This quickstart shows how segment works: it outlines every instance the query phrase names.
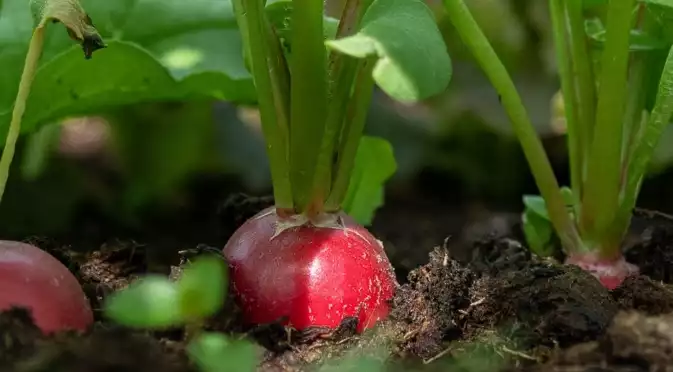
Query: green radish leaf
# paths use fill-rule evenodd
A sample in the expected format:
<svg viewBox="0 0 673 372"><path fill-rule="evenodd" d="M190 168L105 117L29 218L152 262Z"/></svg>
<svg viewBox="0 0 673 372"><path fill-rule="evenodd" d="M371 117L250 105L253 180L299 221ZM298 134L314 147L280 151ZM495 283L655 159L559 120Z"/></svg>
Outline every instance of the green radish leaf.
<svg viewBox="0 0 673 372"><path fill-rule="evenodd" d="M543 257L552 256L555 250L554 239L555 236L551 222L532 209L526 209L522 216L523 232L530 250L537 255Z"/></svg>
<svg viewBox="0 0 673 372"><path fill-rule="evenodd" d="M523 195L523 201L526 211L530 211L532 213L549 221L550 220L544 199L538 195ZM560 190L565 203L567 207L571 208L574 202L572 190L570 188L563 186Z"/></svg>
<svg viewBox="0 0 673 372"><path fill-rule="evenodd" d="M358 58L376 57L377 61L372 76L381 89L393 98L403 102L412 102L424 99L442 92L447 88L452 74L451 61L432 12L422 0L375 0L364 14L359 31L354 35L340 39L328 41L327 45L337 51Z"/></svg>
<svg viewBox="0 0 673 372"><path fill-rule="evenodd" d="M640 186L650 166L652 158L670 122L673 115L673 47L671 47L662 72L654 106L649 117L644 130L629 160L628 176L625 189L622 210L630 213L635 206Z"/></svg>
<svg viewBox="0 0 673 372"><path fill-rule="evenodd" d="M524 195L523 202L525 207L522 216L523 231L527 242L531 251L540 256L544 257L552 255L558 246L557 241L558 240L552 225L544 199L538 195ZM561 193L565 203L571 213L574 202L573 194L571 189L567 187L561 187Z"/></svg>
<svg viewBox="0 0 673 372"><path fill-rule="evenodd" d="M85 60L70 39L75 32L68 33L57 27L48 27L43 55L28 99L22 127L22 133L34 131L39 125L71 115L95 113L112 106L154 101L202 99L213 98L241 102L255 102L255 91L250 76L243 63L241 43L230 1L194 0L186 2L181 0L119 0L111 1L81 0L82 5L108 47L96 52L96 58ZM34 21L30 6L23 0L4 0L0 12L0 63L3 67L0 71L0 140L4 141ZM33 10L44 9L45 0L32 0ZM82 22L88 19L68 19L68 23ZM60 0L73 5L75 0Z"/></svg>
<svg viewBox="0 0 673 372"><path fill-rule="evenodd" d="M135 328L158 329L167 328L184 324L184 319L180 313L178 292L174 283L161 276L150 275L133 283L127 288L114 294L107 299L104 308L105 316L122 325Z"/></svg>
<svg viewBox="0 0 673 372"><path fill-rule="evenodd" d="M187 352L191 360L198 366L200 371L205 372L244 372L248 371L252 372L256 370L259 360L258 352L254 344L240 340L232 340L222 334L216 333L203 333L193 340L187 347Z"/></svg>
<svg viewBox="0 0 673 372"><path fill-rule="evenodd" d="M545 202L542 196L536 195L523 195L523 201L525 208L525 210L542 218L549 221L549 217Z"/></svg>
<svg viewBox="0 0 673 372"><path fill-rule="evenodd" d="M343 205L344 211L352 217L362 225L370 225L373 219L375 211L384 204L384 183L395 173L397 166L392 147L385 139L363 136L360 141L355 160L355 164L346 197Z"/></svg>
<svg viewBox="0 0 673 372"><path fill-rule="evenodd" d="M226 292L228 288L227 267L222 258L212 255L197 258L185 268L177 284L180 311L186 319L195 320L200 320L216 313L224 303Z"/></svg>

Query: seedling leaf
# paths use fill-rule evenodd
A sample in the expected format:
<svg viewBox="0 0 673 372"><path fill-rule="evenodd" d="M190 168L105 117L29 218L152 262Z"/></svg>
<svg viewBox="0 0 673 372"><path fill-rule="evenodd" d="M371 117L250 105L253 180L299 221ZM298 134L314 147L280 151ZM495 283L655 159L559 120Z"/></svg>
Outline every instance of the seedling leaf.
<svg viewBox="0 0 673 372"><path fill-rule="evenodd" d="M384 183L395 173L397 166L392 147L386 140L374 137L363 136L360 141L357 152L352 176L344 203L344 211L363 225L371 225L375 210L383 205Z"/></svg>
<svg viewBox="0 0 673 372"><path fill-rule="evenodd" d="M200 371L205 372L238 372L255 371L257 367L258 361L257 353L254 345L245 341L232 341L222 334L214 333L204 333L199 336L190 343L187 348L188 355L194 363L198 365Z"/></svg>
<svg viewBox="0 0 673 372"><path fill-rule="evenodd" d="M185 268L177 284L180 311L185 319L198 320L212 315L219 310L224 302L228 284L226 266L222 258L214 256L203 256L196 259Z"/></svg>
<svg viewBox="0 0 673 372"><path fill-rule="evenodd" d="M133 283L127 288L112 295L105 304L105 314L114 321L125 326L137 328L156 329L166 328L180 325L184 321L180 313L178 293L174 284L166 278L161 276L150 275Z"/></svg>
<svg viewBox="0 0 673 372"><path fill-rule="evenodd" d="M523 195L523 202L526 210L539 216L550 221L545 201L541 196L537 195ZM561 192L562 196L567 207L572 207L574 203L573 194L571 189L567 187L562 187Z"/></svg>
<svg viewBox="0 0 673 372"><path fill-rule="evenodd" d="M545 219L545 220L549 220L549 216L544 199L538 195L524 195L523 199L524 207L525 205L525 210L536 215Z"/></svg>
<svg viewBox="0 0 673 372"><path fill-rule="evenodd" d="M522 219L523 227L523 231L530 250L538 256L545 257L552 255L555 249L553 242L554 233L553 228L549 219L542 216L532 209L526 209L523 214Z"/></svg>
<svg viewBox="0 0 673 372"><path fill-rule="evenodd" d="M556 240L557 237L553 228L544 199L538 195L524 195L523 202L525 207L522 216L523 231L530 249L536 254L543 257L549 256L553 254L557 247ZM561 187L561 194L568 209L571 213L574 203L572 190L567 187Z"/></svg>
<svg viewBox="0 0 673 372"><path fill-rule="evenodd" d="M451 61L432 12L422 0L375 0L368 9L363 17L360 30L354 35L339 39L327 41L327 45L333 49L356 58L377 57L377 62L373 71L373 77L382 90L392 97L403 102L414 102L437 94L445 90L450 80L452 73Z"/></svg>

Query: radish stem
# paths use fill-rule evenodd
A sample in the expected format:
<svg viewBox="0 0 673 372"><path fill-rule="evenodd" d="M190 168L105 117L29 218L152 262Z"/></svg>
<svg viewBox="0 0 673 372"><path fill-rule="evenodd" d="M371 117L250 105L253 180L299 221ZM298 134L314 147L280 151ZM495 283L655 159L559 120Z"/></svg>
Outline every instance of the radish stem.
<svg viewBox="0 0 673 372"><path fill-rule="evenodd" d="M33 32L26 57L20 82L12 113L12 115L4 149L0 161L0 200L2 200L8 179L11 165L14 155L16 143L21 130L21 123L25 110L26 102L29 96L32 83L34 79L43 48L44 40L44 33L46 25L43 21L37 26Z"/></svg>

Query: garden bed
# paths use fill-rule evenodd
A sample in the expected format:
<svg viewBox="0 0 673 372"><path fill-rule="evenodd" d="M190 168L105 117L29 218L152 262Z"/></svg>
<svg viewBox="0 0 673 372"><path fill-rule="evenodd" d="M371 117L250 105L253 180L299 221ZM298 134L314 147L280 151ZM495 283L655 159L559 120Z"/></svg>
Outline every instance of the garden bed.
<svg viewBox="0 0 673 372"><path fill-rule="evenodd" d="M318 329L299 333L274 325L250 329L240 323L240 314L231 300L206 328L256 340L262 346L260 371L304 371L326 362L332 364L341 357L362 355L385 362L385 370L443 370L452 365L452 371L666 371L673 367L673 287L668 285L673 279L673 223L660 215L641 213L636 217L628 243L627 259L640 267L643 275L629 279L613 292L605 289L593 277L576 268L533 258L523 244L516 217L494 215L486 225L467 224L464 208L452 208L431 203L391 199L378 215L371 230L384 242L402 285L395 297L390 318L362 336L354 335L354 323L346 319L338 331L326 333ZM183 352L183 331L148 332L127 330L105 321L99 310L106 295L120 289L139 276L149 272L179 276L181 262L210 247L221 248L229 235L248 217L271 202L268 198L247 199L235 196L219 211L217 232L210 231L200 247L187 238L171 239L168 227L158 240L137 241L121 237L102 243L86 231L72 241L61 239L31 239L34 244L50 251L70 267L83 284L95 310L97 323L88 334L63 334L42 338L27 313L18 309L0 314L0 363L3 371L97 372L102 371L195 371ZM201 227L212 229L215 223Z"/></svg>

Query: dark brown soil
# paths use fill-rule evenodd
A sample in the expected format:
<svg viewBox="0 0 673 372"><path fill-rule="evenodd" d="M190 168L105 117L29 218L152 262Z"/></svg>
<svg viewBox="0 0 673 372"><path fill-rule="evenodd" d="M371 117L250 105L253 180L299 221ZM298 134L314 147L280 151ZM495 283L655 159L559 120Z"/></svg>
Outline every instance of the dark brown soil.
<svg viewBox="0 0 673 372"><path fill-rule="evenodd" d="M636 218L637 228L629 239L627 259L641 267L643 275L628 279L619 289L609 292L594 278L580 269L533 257L522 243L515 216L491 215L487 224L471 224L465 217L465 209L444 210L427 205L427 215L440 214L438 219L422 218L421 207L391 203L380 212L371 230L385 243L402 285L393 300L390 318L361 336L354 333L356 324L347 318L335 332L298 332L273 324L251 329L241 324L239 311L230 297L221 312L207 322L206 329L256 341L264 351L259 371L304 371L319 366L348 370L345 365L335 363L354 357L366 357L365 362L387 371L488 371L673 371L673 286L673 225L664 218L642 215ZM174 278L180 275L180 265L196 254L218 252L230 234L249 217L273 201L269 198L249 198L237 194L221 206L217 218L219 229L207 243L216 247L170 241L165 235L160 239L139 242L127 239L98 242L95 250L81 248L95 239L68 242L34 238L29 240L65 262L81 281L96 313L96 326L86 334L66 333L47 337L40 334L25 311L17 309L0 314L0 370L21 372L138 371L196 371L184 353L184 331L179 329L156 332L133 331L113 325L101 315L100 308L106 296L148 272L163 274Z"/></svg>

